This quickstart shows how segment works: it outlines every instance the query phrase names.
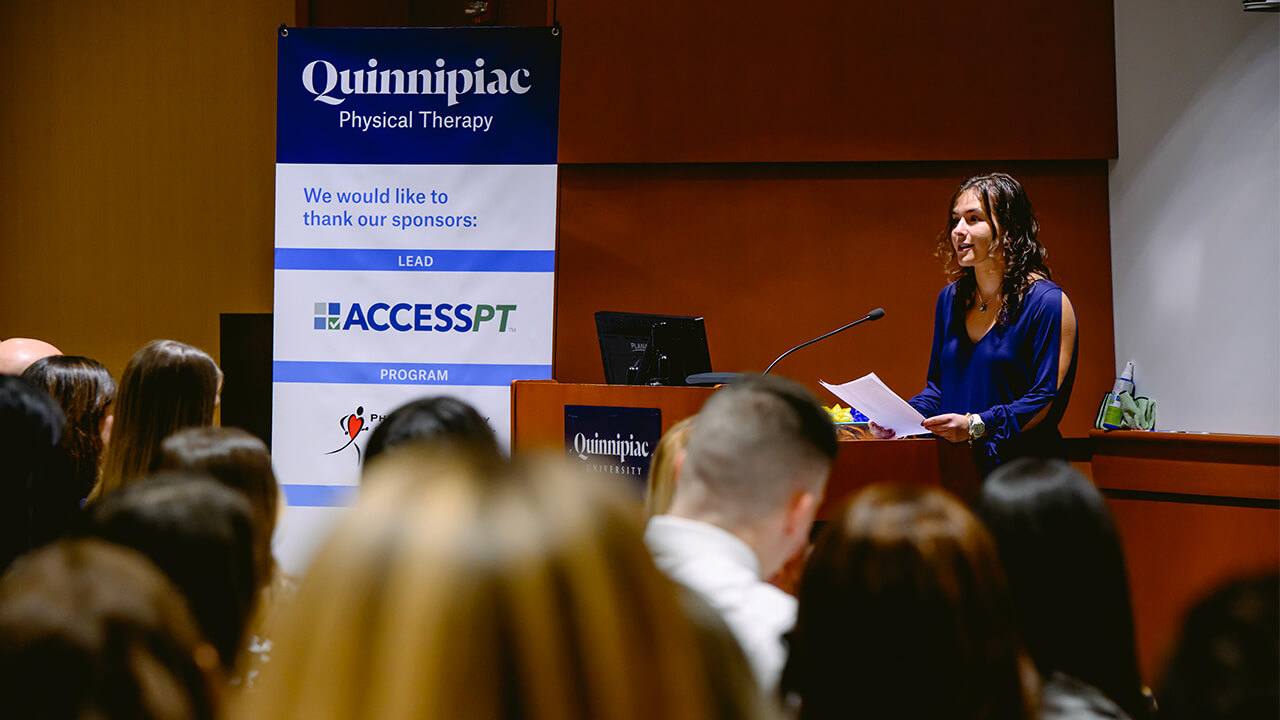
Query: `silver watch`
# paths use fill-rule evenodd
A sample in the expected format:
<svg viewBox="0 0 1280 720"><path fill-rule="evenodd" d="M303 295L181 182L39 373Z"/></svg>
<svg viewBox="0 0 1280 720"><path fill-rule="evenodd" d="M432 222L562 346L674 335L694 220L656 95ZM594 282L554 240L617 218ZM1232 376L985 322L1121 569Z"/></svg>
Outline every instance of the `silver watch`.
<svg viewBox="0 0 1280 720"><path fill-rule="evenodd" d="M972 413L967 415L969 422L969 440L974 441L984 436L986 432L985 425L979 414Z"/></svg>

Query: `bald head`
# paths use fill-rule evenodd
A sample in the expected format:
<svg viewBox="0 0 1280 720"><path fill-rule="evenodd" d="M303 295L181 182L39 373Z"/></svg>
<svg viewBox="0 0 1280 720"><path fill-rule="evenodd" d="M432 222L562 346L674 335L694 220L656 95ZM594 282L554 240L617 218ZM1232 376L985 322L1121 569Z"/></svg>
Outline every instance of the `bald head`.
<svg viewBox="0 0 1280 720"><path fill-rule="evenodd" d="M11 338L0 342L0 375L21 375L32 364L41 358L63 354L54 346L41 340L26 338Z"/></svg>

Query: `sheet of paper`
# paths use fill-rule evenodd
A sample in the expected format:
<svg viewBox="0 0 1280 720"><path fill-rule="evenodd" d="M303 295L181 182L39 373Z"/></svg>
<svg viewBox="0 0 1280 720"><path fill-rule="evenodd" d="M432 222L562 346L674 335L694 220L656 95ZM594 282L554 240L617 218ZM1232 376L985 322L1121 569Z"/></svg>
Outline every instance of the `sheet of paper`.
<svg viewBox="0 0 1280 720"><path fill-rule="evenodd" d="M921 424L925 418L879 379L874 372L855 380L841 385L832 385L820 380L820 384L835 395L846 404L856 409L878 425L884 428L893 430L898 437L926 434L930 433Z"/></svg>

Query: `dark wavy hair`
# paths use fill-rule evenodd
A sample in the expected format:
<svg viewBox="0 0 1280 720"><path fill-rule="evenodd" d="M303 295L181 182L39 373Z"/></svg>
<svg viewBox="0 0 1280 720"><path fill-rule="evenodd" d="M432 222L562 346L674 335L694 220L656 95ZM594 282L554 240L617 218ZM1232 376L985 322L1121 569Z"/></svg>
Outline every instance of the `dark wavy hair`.
<svg viewBox="0 0 1280 720"><path fill-rule="evenodd" d="M956 296L960 301L955 304L957 314L962 314L972 307L977 297L974 269L958 266L950 235L957 221L951 214L962 194L972 192L982 204L985 213L993 226L993 246L1001 251L1005 267L1001 291L1002 299L999 322L1005 324L1012 322L1020 311L1027 292L1037 276L1046 279L1052 278L1046 261L1047 251L1038 240L1039 224L1023 186L1012 176L1002 173L992 173L968 178L957 188L948 207L947 225L937 238L936 255L943 261L947 275L957 283Z"/></svg>
<svg viewBox="0 0 1280 720"><path fill-rule="evenodd" d="M22 375L48 392L61 406L66 417L67 426L61 442L69 467L70 480L75 483L81 500L88 494L96 482L99 463L104 447L101 431L103 422L116 395L116 383L107 370L100 362L86 357L58 355L37 360Z"/></svg>

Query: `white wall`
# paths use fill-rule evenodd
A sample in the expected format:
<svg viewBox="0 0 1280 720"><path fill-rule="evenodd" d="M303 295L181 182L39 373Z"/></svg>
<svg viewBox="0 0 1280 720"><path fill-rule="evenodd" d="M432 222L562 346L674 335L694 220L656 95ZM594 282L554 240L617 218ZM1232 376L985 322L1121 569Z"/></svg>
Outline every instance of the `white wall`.
<svg viewBox="0 0 1280 720"><path fill-rule="evenodd" d="M1111 231L1117 366L1135 360L1139 393L1157 400L1157 429L1280 435L1280 13L1243 13L1238 2L1227 0L1115 0L1119 153L1110 170Z"/></svg>

